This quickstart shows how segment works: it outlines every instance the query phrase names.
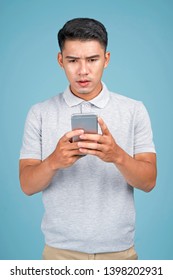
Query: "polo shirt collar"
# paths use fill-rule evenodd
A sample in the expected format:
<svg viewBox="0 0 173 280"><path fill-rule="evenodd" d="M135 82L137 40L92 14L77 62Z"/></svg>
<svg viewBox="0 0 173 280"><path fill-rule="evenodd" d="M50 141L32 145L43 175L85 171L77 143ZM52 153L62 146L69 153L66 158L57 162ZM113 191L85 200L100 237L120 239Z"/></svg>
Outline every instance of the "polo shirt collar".
<svg viewBox="0 0 173 280"><path fill-rule="evenodd" d="M102 86L103 86L102 90L99 94L99 95L94 98L93 99L88 101L90 103L99 108L104 108L108 102L110 98L110 94L105 84L102 81ZM67 87L63 94L64 99L68 106L71 107L81 104L84 100L76 96L70 91L70 87Z"/></svg>

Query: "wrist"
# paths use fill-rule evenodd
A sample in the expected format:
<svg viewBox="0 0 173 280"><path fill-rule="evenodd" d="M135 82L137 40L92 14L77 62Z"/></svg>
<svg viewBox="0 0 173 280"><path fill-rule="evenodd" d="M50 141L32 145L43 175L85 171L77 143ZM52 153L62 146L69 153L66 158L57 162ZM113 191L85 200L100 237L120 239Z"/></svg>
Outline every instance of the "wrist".
<svg viewBox="0 0 173 280"><path fill-rule="evenodd" d="M59 169L57 165L57 161L55 161L54 153L50 154L45 160L45 164L47 165L47 169L51 172L54 173Z"/></svg>
<svg viewBox="0 0 173 280"><path fill-rule="evenodd" d="M126 160L127 155L125 151L117 145L116 149L116 153L114 157L114 163L116 166L120 166L124 165L124 164Z"/></svg>

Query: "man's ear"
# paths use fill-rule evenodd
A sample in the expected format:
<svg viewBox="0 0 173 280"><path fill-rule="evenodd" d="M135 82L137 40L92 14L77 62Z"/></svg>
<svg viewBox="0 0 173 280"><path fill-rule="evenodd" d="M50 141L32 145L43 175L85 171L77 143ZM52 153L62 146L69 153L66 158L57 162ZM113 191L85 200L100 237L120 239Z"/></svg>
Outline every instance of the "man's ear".
<svg viewBox="0 0 173 280"><path fill-rule="evenodd" d="M61 68L62 67L63 69L63 60L62 53L60 51L57 56L57 60Z"/></svg>
<svg viewBox="0 0 173 280"><path fill-rule="evenodd" d="M104 67L105 69L108 65L110 60L110 52L106 52L105 55L105 63Z"/></svg>

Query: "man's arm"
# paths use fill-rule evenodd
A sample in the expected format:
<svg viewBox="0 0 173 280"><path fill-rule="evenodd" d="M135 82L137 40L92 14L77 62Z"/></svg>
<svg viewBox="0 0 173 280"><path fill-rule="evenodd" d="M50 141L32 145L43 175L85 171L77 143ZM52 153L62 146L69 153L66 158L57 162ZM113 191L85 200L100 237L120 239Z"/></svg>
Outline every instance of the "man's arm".
<svg viewBox="0 0 173 280"><path fill-rule="evenodd" d="M53 153L44 160L43 161L35 159L21 159L20 161L19 172L21 187L25 194L30 195L42 191L47 188L55 174L59 169L66 168L73 164L79 159L81 154L78 147L76 142L74 143L71 142L71 138L75 136L79 136L85 132L82 130L76 130L67 133L60 139Z"/></svg>
<svg viewBox="0 0 173 280"><path fill-rule="evenodd" d="M157 170L156 169L156 154L154 153L143 153L135 155L134 158L130 156L122 150L121 152L120 150L120 158L119 162L115 163L115 164L124 177L128 183L129 185L147 192L151 191L154 187L156 183Z"/></svg>
<svg viewBox="0 0 173 280"><path fill-rule="evenodd" d="M96 134L84 134L80 136L81 140L87 140L93 142L82 141L77 143L80 149L80 152L97 156L101 159L106 162L110 162L114 163L126 180L129 185L147 192L151 191L155 185L157 172L156 169L156 153L145 153L137 154L133 157L127 154L122 148L118 146L108 129L106 125L100 117L98 120L102 131L102 135Z"/></svg>

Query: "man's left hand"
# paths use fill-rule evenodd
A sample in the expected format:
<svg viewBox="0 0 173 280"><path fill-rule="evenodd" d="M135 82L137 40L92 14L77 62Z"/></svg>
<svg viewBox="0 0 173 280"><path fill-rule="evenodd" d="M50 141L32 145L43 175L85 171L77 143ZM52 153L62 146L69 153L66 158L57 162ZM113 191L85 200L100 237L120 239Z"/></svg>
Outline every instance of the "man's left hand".
<svg viewBox="0 0 173 280"><path fill-rule="evenodd" d="M116 144L115 140L111 134L103 120L99 117L98 120L102 133L103 134L84 134L80 135L80 139L86 141L79 141L78 143L79 151L85 154L95 155L101 159L106 162L110 162L115 163L118 156L118 151L120 147Z"/></svg>

